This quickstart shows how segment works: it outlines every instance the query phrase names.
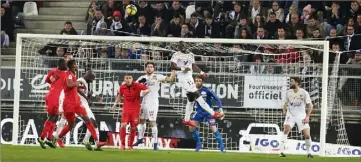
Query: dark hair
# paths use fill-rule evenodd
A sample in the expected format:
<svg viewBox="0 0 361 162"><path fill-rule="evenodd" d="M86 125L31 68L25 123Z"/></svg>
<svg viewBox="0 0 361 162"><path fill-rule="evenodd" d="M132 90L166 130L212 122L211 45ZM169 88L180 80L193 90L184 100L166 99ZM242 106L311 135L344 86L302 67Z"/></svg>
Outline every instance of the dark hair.
<svg viewBox="0 0 361 162"><path fill-rule="evenodd" d="M69 60L67 63L67 67L70 69L76 64L75 60L71 59L73 60Z"/></svg>
<svg viewBox="0 0 361 162"><path fill-rule="evenodd" d="M276 13L274 12L270 12L269 15L273 15L276 16Z"/></svg>
<svg viewBox="0 0 361 162"><path fill-rule="evenodd" d="M208 19L213 19L212 15L211 14L207 14L205 18Z"/></svg>
<svg viewBox="0 0 361 162"><path fill-rule="evenodd" d="M276 29L279 30L277 29L281 29L285 30L285 27L281 26L280 26Z"/></svg>
<svg viewBox="0 0 361 162"><path fill-rule="evenodd" d="M146 68L148 65L153 65L154 68L155 66L154 62L148 61L145 65Z"/></svg>
<svg viewBox="0 0 361 162"><path fill-rule="evenodd" d="M198 17L197 13L195 12L191 14L190 17Z"/></svg>
<svg viewBox="0 0 361 162"><path fill-rule="evenodd" d="M312 19L316 20L316 18L312 15L307 19L311 20Z"/></svg>
<svg viewBox="0 0 361 162"><path fill-rule="evenodd" d="M178 13L177 13L172 17L175 18L180 18L180 14Z"/></svg>
<svg viewBox="0 0 361 162"><path fill-rule="evenodd" d="M292 79L297 83L298 83L299 87L301 85L301 81L300 77L292 77L289 79L293 80Z"/></svg>
<svg viewBox="0 0 361 162"><path fill-rule="evenodd" d="M67 24L72 25L72 22L71 21L67 21L66 20L65 25L69 25Z"/></svg>
<svg viewBox="0 0 361 162"><path fill-rule="evenodd" d="M195 79L202 79L200 80L204 81L204 79L203 75L199 75L195 76Z"/></svg>
<svg viewBox="0 0 361 162"><path fill-rule="evenodd" d="M58 65L58 69L63 70L67 70L66 66L66 62L65 59L61 58L58 60L57 67Z"/></svg>

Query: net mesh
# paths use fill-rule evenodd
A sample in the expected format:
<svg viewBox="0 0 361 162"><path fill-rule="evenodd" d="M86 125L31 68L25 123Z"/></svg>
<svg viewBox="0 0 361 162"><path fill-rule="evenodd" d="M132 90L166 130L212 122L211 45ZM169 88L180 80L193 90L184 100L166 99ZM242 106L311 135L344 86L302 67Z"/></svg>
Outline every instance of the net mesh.
<svg viewBox="0 0 361 162"><path fill-rule="evenodd" d="M289 88L289 77L293 76L302 77L302 87L310 93L314 107L314 114L310 122L318 122L321 106L322 64L311 57L318 53L322 54L322 47L309 46L271 45L261 44L257 45L241 44L186 43L186 48L195 54L197 66L210 75L209 83L205 81L222 99L226 114L228 119L236 119L249 120L255 123L270 123L277 124L282 131L285 116L280 109L282 96L277 96ZM90 85L90 89L101 97L100 101L91 106L95 113L110 114L114 119L120 120L120 109L114 111L109 109L113 105L123 73L131 73L137 76L143 74L143 66L149 60L156 62L156 72L162 74L170 74L170 64L169 60L173 52L177 51L177 43L159 43L116 41L93 41L22 38L22 53L21 72L23 77L28 80L34 80L33 85L44 85L45 76L49 69L56 66L56 52L58 47L64 48L66 54L70 54L77 60L80 71L77 76L81 77L86 69L92 69L96 75L96 81ZM331 66L328 92L328 125L337 130L337 139L332 143L349 144L343 118L343 99L338 94L340 87L335 85L343 83L339 76L339 66L337 62ZM164 97L168 102L162 105L159 112L159 116L176 117L182 118L185 112L186 97L180 86L176 82L169 91L168 97ZM227 120L223 120L219 129L228 150L237 150L239 146L237 137L227 135L233 122ZM217 149L217 143L206 122L200 124L200 130L205 147L209 149ZM43 102L47 87L31 86L33 100ZM318 123L316 127L311 127L311 133L314 141L318 141L320 136ZM291 139L304 139L295 126L289 135ZM275 134L274 129L265 127L257 134ZM31 111L44 111L43 107L36 107ZM265 94L273 95L273 99L267 100ZM255 101L262 101L256 105L251 105ZM21 131L24 124L20 123ZM109 60L108 56L115 57ZM21 99L27 99L23 95ZM282 88L278 90L273 87Z"/></svg>

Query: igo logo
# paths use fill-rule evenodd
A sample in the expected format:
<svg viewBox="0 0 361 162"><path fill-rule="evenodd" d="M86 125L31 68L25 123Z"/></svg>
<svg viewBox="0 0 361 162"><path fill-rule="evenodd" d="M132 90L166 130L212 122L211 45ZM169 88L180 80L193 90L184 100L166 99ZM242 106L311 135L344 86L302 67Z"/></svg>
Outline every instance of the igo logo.
<svg viewBox="0 0 361 162"><path fill-rule="evenodd" d="M359 149L355 149L345 148L339 147L338 150L337 154L350 155L361 155L361 150Z"/></svg>
<svg viewBox="0 0 361 162"><path fill-rule="evenodd" d="M296 148L296 150L302 150L306 151L306 146L303 142L302 144L299 142L298 141ZM319 152L320 150L320 146L316 144L312 145L311 144L311 148L312 152Z"/></svg>
<svg viewBox="0 0 361 162"><path fill-rule="evenodd" d="M277 148L280 146L279 142L277 140L273 140L265 139L257 138L255 142L255 146L259 146L259 145L264 147L268 147Z"/></svg>

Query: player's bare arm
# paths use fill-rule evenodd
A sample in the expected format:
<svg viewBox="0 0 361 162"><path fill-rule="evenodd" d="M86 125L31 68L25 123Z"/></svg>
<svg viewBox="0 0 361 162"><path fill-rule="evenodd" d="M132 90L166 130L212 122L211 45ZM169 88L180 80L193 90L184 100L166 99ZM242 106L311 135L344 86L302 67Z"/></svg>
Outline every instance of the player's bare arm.
<svg viewBox="0 0 361 162"><path fill-rule="evenodd" d="M175 77L176 75L176 71L174 70L172 70L171 75L166 78L166 81L169 82L174 82Z"/></svg>
<svg viewBox="0 0 361 162"><path fill-rule="evenodd" d="M171 69L174 70L178 71L182 71L182 69L178 67L176 63L172 62L171 63Z"/></svg>
<svg viewBox="0 0 361 162"><path fill-rule="evenodd" d="M285 115L287 111L287 104L284 104L282 108L283 110L283 114Z"/></svg>
<svg viewBox="0 0 361 162"><path fill-rule="evenodd" d="M308 123L309 121L310 116L313 110L313 104L311 103L307 103L309 104L306 104L307 111L305 121L306 122Z"/></svg>

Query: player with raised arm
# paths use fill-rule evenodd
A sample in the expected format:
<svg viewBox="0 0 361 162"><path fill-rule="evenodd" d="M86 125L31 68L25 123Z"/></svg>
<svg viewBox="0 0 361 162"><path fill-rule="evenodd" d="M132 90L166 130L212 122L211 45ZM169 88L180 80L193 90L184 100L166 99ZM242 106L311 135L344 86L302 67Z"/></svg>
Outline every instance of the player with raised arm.
<svg viewBox="0 0 361 162"><path fill-rule="evenodd" d="M196 102L196 112L193 116L191 120L197 124L200 122L208 122L210 128L216 138L219 145L220 152L224 152L224 147L222 139L222 136L218 130L216 125L217 125L215 119L212 119L211 114L206 111ZM219 98L210 88L203 86L203 76L200 75L195 77L195 83L197 88L202 96L205 96L206 103L212 108L213 108L213 101L214 99L218 107L218 112L223 112L221 100ZM192 136L195 141L197 142L196 147L196 151L198 151L202 148L202 144L200 139L199 132L196 127L189 127L190 132L192 132Z"/></svg>
<svg viewBox="0 0 361 162"><path fill-rule="evenodd" d="M55 69L50 70L47 76L45 81L49 84L50 84L50 88L48 94L47 94L45 99L46 109L48 115L48 119L45 121L43 130L42 131L41 136L37 139L41 147L44 149L46 148L45 144L46 144L52 148L56 148L55 140L54 140L53 136L53 132L55 128L59 115L59 101L61 92L62 92L65 79L66 69L67 71L65 60L63 59L59 59L58 62L58 67Z"/></svg>
<svg viewBox="0 0 361 162"><path fill-rule="evenodd" d="M313 107L309 93L305 90L300 87L301 83L301 79L297 77L291 77L290 82L290 89L286 91L286 96L283 102L283 112L286 116L284 124L284 130L281 139L280 153L280 157L287 157L284 153L287 138L290 131L296 123L297 124L298 130L303 132L305 139L305 144L308 158L314 158L310 153L311 141L310 131L309 120ZM307 114L306 111L306 106L307 108Z"/></svg>
<svg viewBox="0 0 361 162"><path fill-rule="evenodd" d="M87 71L85 75L77 80L78 84L78 94L80 98L81 105L84 109L85 108L87 115L92 123L97 130L97 124L95 120L95 117L93 113L90 108L89 104L91 104L91 102L90 98L92 97L90 92L89 94L88 91L88 84L93 82L93 81L95 78L95 74L94 74L91 70ZM86 133L83 140L82 144L85 145L86 149L91 150L89 151L93 150L93 149L89 141L91 134L89 130L87 129ZM77 117L80 118L80 116Z"/></svg>
<svg viewBox="0 0 361 162"><path fill-rule="evenodd" d="M129 122L130 126L130 134L128 138L128 148L129 150L133 150L133 143L136 133L136 129L139 121L140 109L141 106L140 101L140 95L141 91L143 91L144 98L145 97L149 91L148 87L140 83L134 82L132 76L128 74L127 73L124 77L124 83L120 86L119 90L119 94L112 108L115 109L115 108L120 102L123 98L123 106L121 122L120 135L121 141L120 150L124 150L125 148L126 127Z"/></svg>
<svg viewBox="0 0 361 162"><path fill-rule="evenodd" d="M97 149L95 150L101 150L100 148L106 144L105 142L99 142L98 139L95 128L93 124L87 115L85 108L81 106L80 98L78 95L78 87L77 89L78 84L77 79L75 75L77 71L77 66L75 60L69 60L67 63L68 70L66 74L66 80L64 86L64 91L65 95L64 100L64 113L63 113L66 119L68 124L62 130L57 138L61 138L63 137L74 127L75 123L75 114L76 114L81 117L84 122L85 122L88 129L97 143Z"/></svg>
<svg viewBox="0 0 361 162"><path fill-rule="evenodd" d="M171 75L168 77L164 75L158 74L154 74L155 63L151 62L147 62L145 65L145 70L146 74L139 77L136 82L142 83L147 86L150 90L150 91L147 95L143 97L141 105L141 110L140 119L138 127L138 139L136 143L132 146L137 146L142 143L144 142L144 135L146 127L145 126L146 119L149 119L152 133L153 141L153 146L154 150L158 150L158 130L156 120L159 107L159 95L158 93L160 89L160 86L161 82L173 82L175 77L175 71L172 71Z"/></svg>
<svg viewBox="0 0 361 162"><path fill-rule="evenodd" d="M193 110L194 102L197 101L201 108L202 108L206 111L211 114L212 118L223 118L225 113L221 112L214 112L204 100L198 91L195 85L192 75L192 68L197 72L204 76L205 77L207 77L207 74L200 70L196 64L195 63L194 54L186 51L185 47L184 46L184 42L179 42L178 51L179 49L179 51L173 54L171 60L171 66L172 70L176 70L177 72L177 76L178 80L182 87L186 92L187 98L187 102L185 110L185 116L183 122L183 124L194 127L198 126L194 122L190 121L190 116Z"/></svg>

